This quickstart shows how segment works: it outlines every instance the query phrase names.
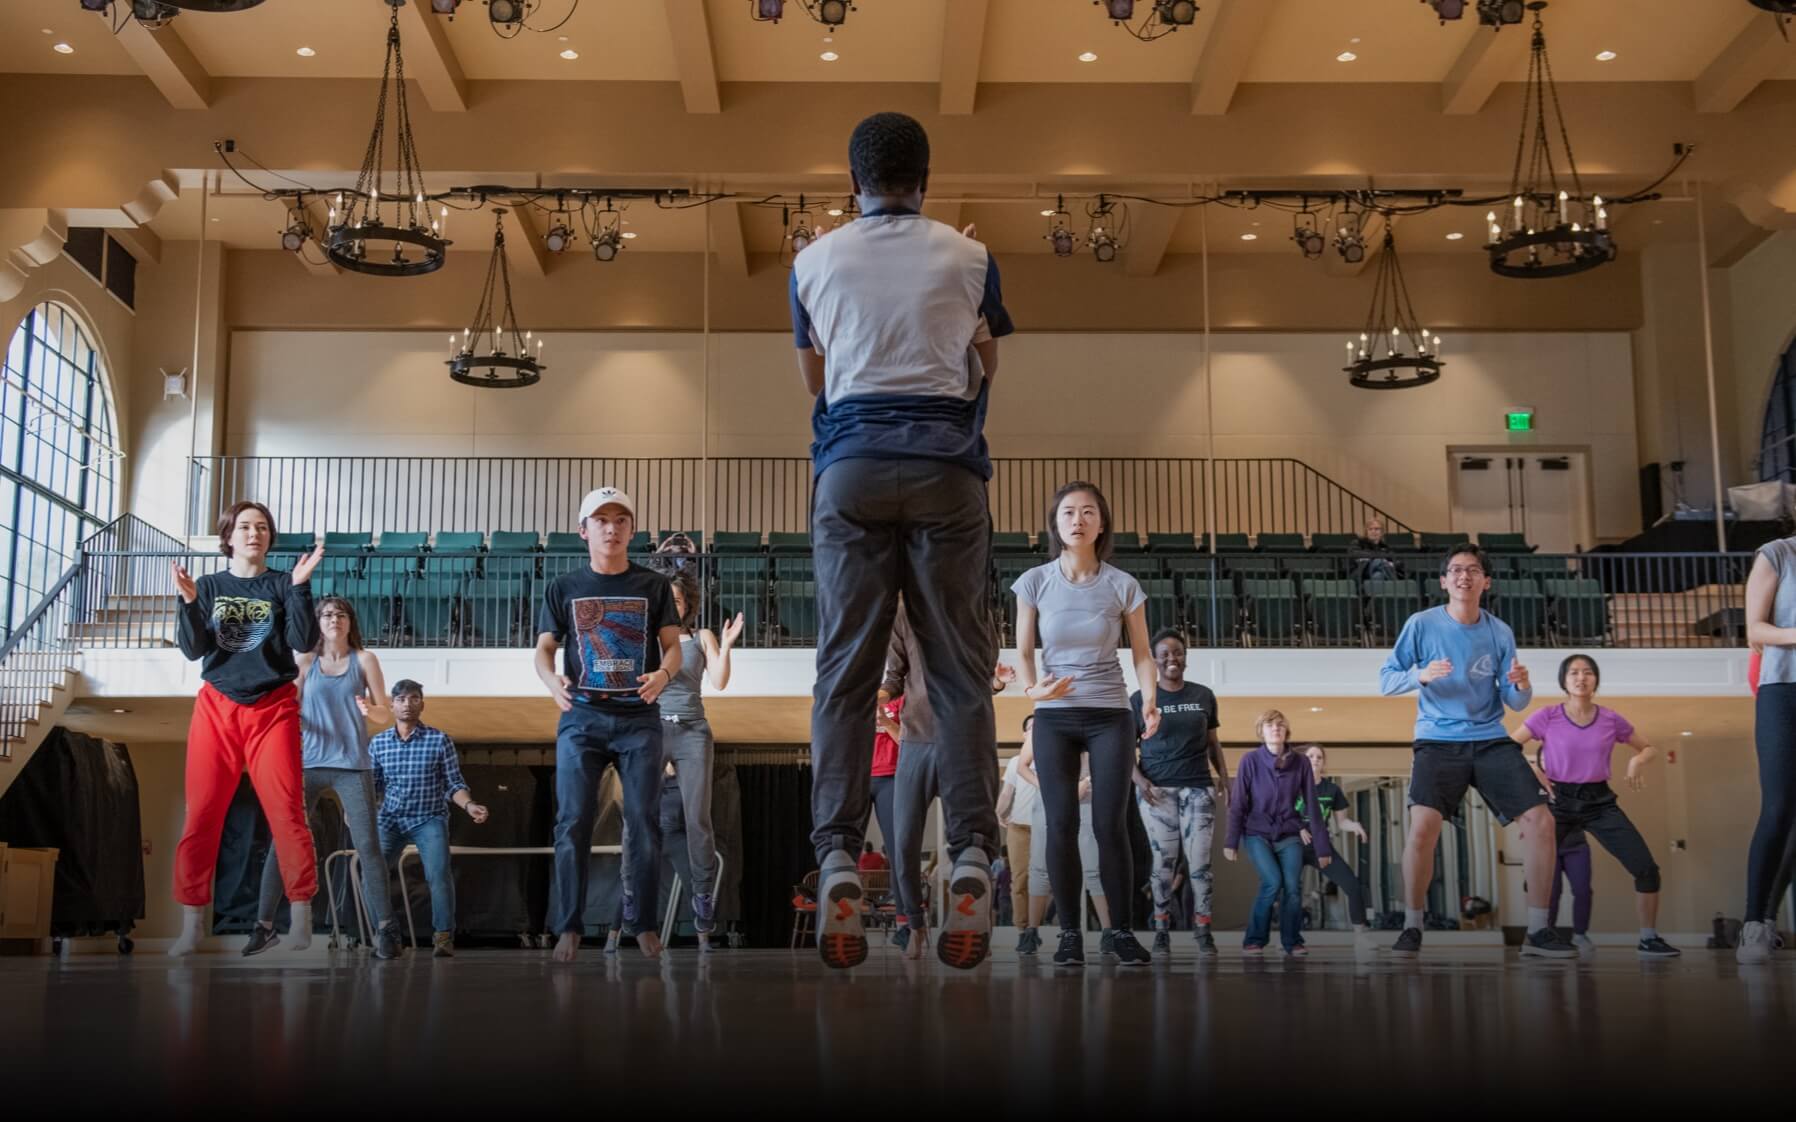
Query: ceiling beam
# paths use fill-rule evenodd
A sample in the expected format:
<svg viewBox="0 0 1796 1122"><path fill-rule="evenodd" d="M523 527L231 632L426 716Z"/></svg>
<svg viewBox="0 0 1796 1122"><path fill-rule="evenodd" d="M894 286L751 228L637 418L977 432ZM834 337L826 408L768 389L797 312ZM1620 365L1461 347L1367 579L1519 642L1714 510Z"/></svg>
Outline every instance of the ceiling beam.
<svg viewBox="0 0 1796 1122"><path fill-rule="evenodd" d="M685 107L688 113L716 114L721 111L719 85L704 0L663 0Z"/></svg>
<svg viewBox="0 0 1796 1122"><path fill-rule="evenodd" d="M1274 5L1263 0L1218 0L1212 4L1208 34L1191 87L1191 112L1196 115L1214 115L1226 113L1249 61L1260 40Z"/></svg>
<svg viewBox="0 0 1796 1122"><path fill-rule="evenodd" d="M511 268L531 277L541 278L547 274L549 253L541 236L537 234L530 220L516 207L503 208L502 222L506 237L505 246L506 258Z"/></svg>
<svg viewBox="0 0 1796 1122"><path fill-rule="evenodd" d="M1528 54L1530 39L1518 29L1503 31L1486 31L1480 27L1475 33L1449 71L1442 85L1442 113L1450 115L1478 114L1503 79L1514 76Z"/></svg>
<svg viewBox="0 0 1796 1122"><path fill-rule="evenodd" d="M341 270L328 258L319 235L325 229L327 216L314 213L308 205L301 205L300 200L289 198L284 201L289 212L296 212L304 216L312 233L305 246L295 256L306 271L314 276L335 276Z"/></svg>
<svg viewBox="0 0 1796 1122"><path fill-rule="evenodd" d="M401 36L413 49L408 57L408 76L417 81L430 109L439 112L465 112L469 107L469 84L450 42L444 20L430 10L429 0L412 0L400 8Z"/></svg>
<svg viewBox="0 0 1796 1122"><path fill-rule="evenodd" d="M713 249L724 272L730 276L747 277L750 273L749 257L741 205L727 202L705 207L705 214L709 223Z"/></svg>
<svg viewBox="0 0 1796 1122"><path fill-rule="evenodd" d="M1709 63L1693 83L1693 95L1697 111L1703 113L1726 113L1731 111L1763 82L1775 76L1793 56L1791 45L1780 36L1771 34L1763 21L1754 19Z"/></svg>
<svg viewBox="0 0 1796 1122"><path fill-rule="evenodd" d="M211 99L211 78L170 24L153 32L134 19L126 19L115 37L170 104L176 109L207 109Z"/></svg>
<svg viewBox="0 0 1796 1122"><path fill-rule="evenodd" d="M1184 208L1156 206L1137 206L1131 210L1129 217L1129 237L1121 255L1127 275L1139 277L1153 276L1157 273L1179 223L1187 212Z"/></svg>
<svg viewBox="0 0 1796 1122"><path fill-rule="evenodd" d="M109 229L108 234L118 242L139 262L159 263L162 255L162 239L147 226L129 225Z"/></svg>
<svg viewBox="0 0 1796 1122"><path fill-rule="evenodd" d="M989 5L988 0L955 0L947 6L943 27L939 90L939 112L945 115L962 115L974 113L984 36Z"/></svg>

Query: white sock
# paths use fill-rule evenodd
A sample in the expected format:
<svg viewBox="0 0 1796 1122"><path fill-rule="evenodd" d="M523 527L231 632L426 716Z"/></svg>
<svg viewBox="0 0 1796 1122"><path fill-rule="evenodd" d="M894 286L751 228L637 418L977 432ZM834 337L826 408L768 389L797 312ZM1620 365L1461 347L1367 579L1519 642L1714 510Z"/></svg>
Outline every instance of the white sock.
<svg viewBox="0 0 1796 1122"><path fill-rule="evenodd" d="M1536 908L1531 905L1528 909L1527 932L1531 934L1551 926L1550 911L1547 907Z"/></svg>
<svg viewBox="0 0 1796 1122"><path fill-rule="evenodd" d="M1424 924L1424 909L1413 909L1406 909L1405 916L1405 927L1420 930Z"/></svg>
<svg viewBox="0 0 1796 1122"><path fill-rule="evenodd" d="M1658 933L1655 927L1642 927L1640 930L1640 939L1643 941L1656 938L1658 937Z"/></svg>
<svg viewBox="0 0 1796 1122"><path fill-rule="evenodd" d="M297 951L308 949L312 940L312 904L308 901L303 903L292 903L290 911L291 922L289 934L290 950Z"/></svg>
<svg viewBox="0 0 1796 1122"><path fill-rule="evenodd" d="M167 952L171 957L181 957L193 954L197 951L201 938L206 906L182 905L182 931Z"/></svg>

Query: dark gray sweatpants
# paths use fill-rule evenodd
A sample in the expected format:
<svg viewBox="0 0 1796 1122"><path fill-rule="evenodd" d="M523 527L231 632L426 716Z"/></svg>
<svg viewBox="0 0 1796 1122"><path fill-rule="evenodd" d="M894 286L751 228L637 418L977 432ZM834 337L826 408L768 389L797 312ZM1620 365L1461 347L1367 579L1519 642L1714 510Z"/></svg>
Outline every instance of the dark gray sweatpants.
<svg viewBox="0 0 1796 1122"><path fill-rule="evenodd" d="M951 858L975 843L994 856L999 835L995 811L998 777L990 680L997 654L988 620L990 521L983 478L964 467L932 460L843 459L826 468L815 487L812 518L819 633L812 725L813 841L820 864L833 848L859 854L869 807L873 714L900 591L916 638L920 667L939 731L934 752Z"/></svg>

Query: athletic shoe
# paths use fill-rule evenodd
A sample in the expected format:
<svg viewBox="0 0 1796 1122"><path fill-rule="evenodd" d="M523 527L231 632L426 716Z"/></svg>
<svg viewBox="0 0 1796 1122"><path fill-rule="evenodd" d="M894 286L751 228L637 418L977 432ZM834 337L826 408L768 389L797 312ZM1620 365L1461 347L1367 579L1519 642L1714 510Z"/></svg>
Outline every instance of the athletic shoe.
<svg viewBox="0 0 1796 1122"><path fill-rule="evenodd" d="M433 936L433 958L453 958L453 932L436 932Z"/></svg>
<svg viewBox="0 0 1796 1122"><path fill-rule="evenodd" d="M1155 931L1152 950L1156 956L1169 956L1171 952L1171 941L1169 931Z"/></svg>
<svg viewBox="0 0 1796 1122"><path fill-rule="evenodd" d="M257 923L253 928L248 941L242 950L242 956L249 957L259 954L279 944L280 940L272 926L267 926Z"/></svg>
<svg viewBox="0 0 1796 1122"><path fill-rule="evenodd" d="M1582 957L1594 957L1597 952L1597 947L1593 940L1586 934L1574 934L1570 943L1576 948Z"/></svg>
<svg viewBox="0 0 1796 1122"><path fill-rule="evenodd" d="M608 932L602 954L613 956L618 955L621 938L621 932L619 928L613 926Z"/></svg>
<svg viewBox="0 0 1796 1122"><path fill-rule="evenodd" d="M889 939L890 945L902 950L908 946L912 932L908 925L898 925L892 931Z"/></svg>
<svg viewBox="0 0 1796 1122"><path fill-rule="evenodd" d="M1064 929L1060 932L1058 946L1053 958L1054 966L1084 967L1085 963L1083 937L1082 933L1076 930Z"/></svg>
<svg viewBox="0 0 1796 1122"><path fill-rule="evenodd" d="M1262 944L1244 944L1242 948L1242 954L1245 956L1262 956L1265 948Z"/></svg>
<svg viewBox="0 0 1796 1122"><path fill-rule="evenodd" d="M1775 932L1771 924L1756 921L1743 924L1736 950L1736 961L1741 964L1761 964L1770 961L1774 947Z"/></svg>
<svg viewBox="0 0 1796 1122"><path fill-rule="evenodd" d="M861 964L867 957L868 947L861 910L863 889L854 857L842 849L830 851L820 870L817 943L823 964L836 969L846 969Z"/></svg>
<svg viewBox="0 0 1796 1122"><path fill-rule="evenodd" d="M1285 949L1285 953L1287 957L1298 958L1307 958L1309 954L1308 948L1303 944L1299 944Z"/></svg>
<svg viewBox="0 0 1796 1122"><path fill-rule="evenodd" d="M1142 946L1131 930L1121 929L1108 933L1104 953L1116 957L1120 966L1143 966L1151 963L1151 957L1147 949Z"/></svg>
<svg viewBox="0 0 1796 1122"><path fill-rule="evenodd" d="M1353 929L1353 943L1355 955L1360 956L1375 954L1376 948L1372 931L1364 926L1360 926Z"/></svg>
<svg viewBox="0 0 1796 1122"><path fill-rule="evenodd" d="M1391 948L1389 953L1396 956L1414 957L1419 954L1422 944L1422 931L1417 928L1405 928Z"/></svg>
<svg viewBox="0 0 1796 1122"><path fill-rule="evenodd" d="M1644 958L1673 958L1681 956L1681 952L1657 935L1647 938L1641 939L1637 945L1637 954Z"/></svg>
<svg viewBox="0 0 1796 1122"><path fill-rule="evenodd" d="M1579 957L1578 949L1560 937L1555 929L1549 926L1527 934L1521 946L1520 953L1522 957L1539 957L1559 959L1567 959Z"/></svg>
<svg viewBox="0 0 1796 1122"><path fill-rule="evenodd" d="M1020 956L1036 956L1041 948L1042 942L1041 936L1038 928L1031 927L1022 929L1019 933L1016 952Z"/></svg>
<svg viewBox="0 0 1796 1122"><path fill-rule="evenodd" d="M989 955L991 939L991 899L990 860L983 850L970 845L960 856L951 873L949 888L949 908L936 940L937 957L944 964L957 969L973 969Z"/></svg>
<svg viewBox="0 0 1796 1122"><path fill-rule="evenodd" d="M372 954L374 958L384 960L396 959L401 954L397 926L390 923L381 925L376 931Z"/></svg>
<svg viewBox="0 0 1796 1122"><path fill-rule="evenodd" d="M692 899L692 907L696 934L709 934L715 930L715 902L712 894L695 894Z"/></svg>
<svg viewBox="0 0 1796 1122"><path fill-rule="evenodd" d="M1209 924L1201 925L1196 933L1195 940L1197 944L1198 954L1202 957L1214 957L1219 953Z"/></svg>

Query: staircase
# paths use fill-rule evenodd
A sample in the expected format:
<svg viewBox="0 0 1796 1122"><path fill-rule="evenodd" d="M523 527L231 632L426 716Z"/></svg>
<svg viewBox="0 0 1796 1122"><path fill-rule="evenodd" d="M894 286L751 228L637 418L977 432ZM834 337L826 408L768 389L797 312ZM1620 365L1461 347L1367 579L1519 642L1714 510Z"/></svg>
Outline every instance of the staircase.
<svg viewBox="0 0 1796 1122"><path fill-rule="evenodd" d="M1611 642L1615 646L1696 648L1700 647L1739 647L1744 625L1741 586L1707 585L1676 593L1617 593L1610 598Z"/></svg>
<svg viewBox="0 0 1796 1122"><path fill-rule="evenodd" d="M79 672L77 651L26 651L11 654L0 665L0 748L0 797L5 793L58 722L71 701Z"/></svg>
<svg viewBox="0 0 1796 1122"><path fill-rule="evenodd" d="M66 631L66 639L74 647L120 647L167 648L176 644L177 612L174 596L159 593L155 595L117 594L106 597L104 606L93 611L89 620L70 624Z"/></svg>

